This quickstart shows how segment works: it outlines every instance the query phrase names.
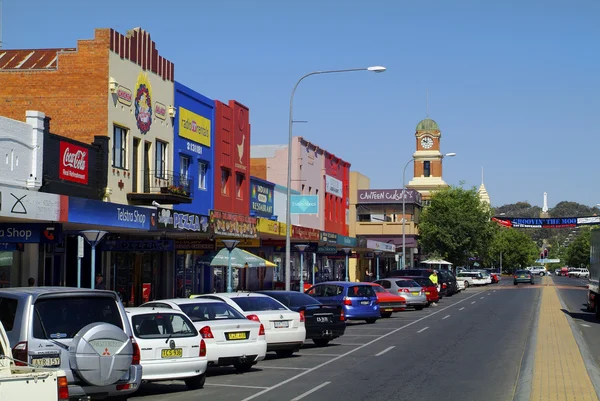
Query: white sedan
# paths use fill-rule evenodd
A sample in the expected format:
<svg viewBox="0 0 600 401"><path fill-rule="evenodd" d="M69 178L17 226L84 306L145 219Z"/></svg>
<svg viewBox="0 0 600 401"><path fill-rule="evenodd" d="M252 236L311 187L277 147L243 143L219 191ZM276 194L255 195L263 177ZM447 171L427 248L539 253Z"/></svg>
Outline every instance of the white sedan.
<svg viewBox="0 0 600 401"><path fill-rule="evenodd" d="M141 350L142 380L147 381L184 380L189 389L199 389L203 387L205 382L205 374L208 362L206 355L206 344L191 321L184 313L172 309L160 308L147 308L126 308L127 315L133 329L134 336Z"/></svg>
<svg viewBox="0 0 600 401"><path fill-rule="evenodd" d="M250 292L237 292L235 293L220 293L200 295L191 295L197 299L210 299L221 300L227 303L242 313L248 318L264 324L267 344L267 352L271 351L275 351L279 357L288 357L300 349L306 338L306 333L304 312L298 312L292 311L284 305L272 297L262 294Z"/></svg>
<svg viewBox="0 0 600 401"><path fill-rule="evenodd" d="M263 324L248 319L234 308L222 301L206 299L173 299L152 301L142 305L144 307L164 307L178 310L183 312L190 318L204 340L206 345L208 362L209 366L234 366L238 372L245 372L250 370L253 365L265 358L267 346Z"/></svg>

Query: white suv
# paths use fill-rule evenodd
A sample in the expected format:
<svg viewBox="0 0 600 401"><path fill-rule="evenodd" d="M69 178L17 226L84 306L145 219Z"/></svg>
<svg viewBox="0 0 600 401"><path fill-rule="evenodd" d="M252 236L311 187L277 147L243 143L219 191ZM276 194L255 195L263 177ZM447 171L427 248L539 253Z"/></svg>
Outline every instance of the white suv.
<svg viewBox="0 0 600 401"><path fill-rule="evenodd" d="M569 270L568 276L570 277L589 278L589 276L590 274L588 269L584 268L575 268L570 271Z"/></svg>
<svg viewBox="0 0 600 401"><path fill-rule="evenodd" d="M545 267L541 266L535 266L528 269L530 270L531 274L536 275L544 276L548 274L548 273Z"/></svg>

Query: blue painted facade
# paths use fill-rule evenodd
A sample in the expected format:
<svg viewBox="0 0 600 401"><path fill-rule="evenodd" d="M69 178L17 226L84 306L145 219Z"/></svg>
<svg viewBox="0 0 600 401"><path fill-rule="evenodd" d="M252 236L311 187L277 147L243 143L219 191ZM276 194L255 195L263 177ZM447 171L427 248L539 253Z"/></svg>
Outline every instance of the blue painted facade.
<svg viewBox="0 0 600 401"><path fill-rule="evenodd" d="M186 175L193 180L193 201L189 204L179 204L173 207L177 210L199 214L208 215L210 210L214 208L214 159L215 127L214 123L215 109L215 102L179 82L175 82L175 93L174 100L176 112L174 127L173 156L173 169L175 174ZM204 179L200 177L201 166L205 166Z"/></svg>

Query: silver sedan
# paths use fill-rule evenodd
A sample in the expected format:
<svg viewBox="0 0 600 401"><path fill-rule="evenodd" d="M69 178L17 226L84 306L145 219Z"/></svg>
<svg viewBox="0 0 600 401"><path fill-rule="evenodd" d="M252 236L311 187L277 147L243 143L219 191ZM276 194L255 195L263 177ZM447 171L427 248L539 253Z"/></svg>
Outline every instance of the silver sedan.
<svg viewBox="0 0 600 401"><path fill-rule="evenodd" d="M385 288L389 292L393 294L399 295L405 298L407 307L414 307L417 311L422 309L429 304L428 303L424 288L419 285L418 283L411 279L389 278L375 281L375 283L379 284Z"/></svg>

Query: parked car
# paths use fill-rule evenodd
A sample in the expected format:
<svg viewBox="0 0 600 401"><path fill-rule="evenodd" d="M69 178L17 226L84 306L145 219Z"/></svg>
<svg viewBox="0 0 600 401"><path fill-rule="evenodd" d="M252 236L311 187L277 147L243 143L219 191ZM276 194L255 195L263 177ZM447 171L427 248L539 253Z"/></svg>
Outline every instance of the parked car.
<svg viewBox="0 0 600 401"><path fill-rule="evenodd" d="M437 271L438 279L438 284L440 287L439 295L441 300L445 296L450 296L457 293L459 291L454 274L448 270L441 269ZM418 276L426 277L429 278L434 269L402 269L400 270L392 270L388 276L389 277Z"/></svg>
<svg viewBox="0 0 600 401"><path fill-rule="evenodd" d="M259 293L267 295L277 300L293 311L304 313L306 333L306 338L312 340L315 345L320 346L326 346L330 341L343 335L346 328L345 316L343 308L339 305L324 305L314 298L306 294L295 291L259 291Z"/></svg>
<svg viewBox="0 0 600 401"><path fill-rule="evenodd" d="M233 293L218 293L199 295L191 295L190 298L212 299L222 301L235 308L247 318L264 324L267 344L267 352L275 351L279 357L288 357L299 350L303 344L306 337L305 318L304 311L296 312L291 310L280 302L270 296L253 292L237 292Z"/></svg>
<svg viewBox="0 0 600 401"><path fill-rule="evenodd" d="M425 289L425 293L428 303L427 307L432 303L436 303L440 301L439 293L437 289L437 286L433 284L433 283L430 279L426 277L416 276L403 277L403 278L412 279L420 285Z"/></svg>
<svg viewBox="0 0 600 401"><path fill-rule="evenodd" d="M342 306L346 320L364 320L368 323L375 323L381 316L379 302L375 292L369 283L361 283L341 281L333 281L319 283L308 289L306 293L326 305L338 305Z"/></svg>
<svg viewBox="0 0 600 401"><path fill-rule="evenodd" d="M173 309L140 307L138 308L126 308L127 315L130 321L135 338L141 350L142 380L148 382L171 380L183 380L189 389L199 389L203 387L205 382L205 373L208 365L206 344L191 320L182 312Z"/></svg>
<svg viewBox="0 0 600 401"><path fill-rule="evenodd" d="M183 312L190 318L206 343L208 366L229 366L233 365L238 372L248 372L253 365L265 358L267 346L264 327L261 323L248 319L236 309L224 302L210 299L192 299L178 298L148 302L140 306L145 307L157 307L175 309Z"/></svg>
<svg viewBox="0 0 600 401"><path fill-rule="evenodd" d="M456 274L456 280L463 282L465 287L467 288L470 286L477 286L486 285L487 281L480 272L474 271L476 272L468 271L463 271Z"/></svg>
<svg viewBox="0 0 600 401"><path fill-rule="evenodd" d="M588 269L586 268L574 268L568 272L568 276L570 277L585 278L589 278L590 273Z"/></svg>
<svg viewBox="0 0 600 401"><path fill-rule="evenodd" d="M372 286L377 296L379 302L381 317L384 318L388 318L392 316L392 313L406 310L406 298L396 294L392 294L384 289L382 286L376 283L367 283Z"/></svg>
<svg viewBox="0 0 600 401"><path fill-rule="evenodd" d="M534 283L534 277L531 271L529 270L516 270L513 277L514 281L514 285L518 285L520 283L530 283L532 286Z"/></svg>
<svg viewBox="0 0 600 401"><path fill-rule="evenodd" d="M417 310L422 310L428 303L424 288L419 285L418 283L411 279L405 278L398 278L397 277L374 281L379 284L390 293L402 295L406 300L406 305L409 307L413 307Z"/></svg>
<svg viewBox="0 0 600 401"><path fill-rule="evenodd" d="M124 308L117 294L111 291L61 287L0 288L0 320L4 326L12 349L13 358L26 363L17 362L16 366L28 364L37 367L48 367L63 369L67 377L69 397L77 399L89 397L124 396L138 390L142 376L142 367L140 363L140 349L133 336L132 330ZM102 372L97 366L103 366Z"/></svg>

